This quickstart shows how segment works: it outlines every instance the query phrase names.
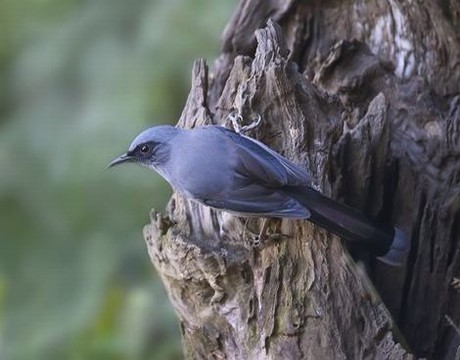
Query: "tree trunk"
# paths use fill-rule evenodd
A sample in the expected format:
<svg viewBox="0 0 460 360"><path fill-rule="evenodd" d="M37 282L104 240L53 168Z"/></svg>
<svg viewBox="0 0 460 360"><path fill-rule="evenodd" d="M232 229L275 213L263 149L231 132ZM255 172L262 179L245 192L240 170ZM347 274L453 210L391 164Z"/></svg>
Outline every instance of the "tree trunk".
<svg viewBox="0 0 460 360"><path fill-rule="evenodd" d="M283 220L271 222L271 232L287 235L257 247L251 247L250 234L258 232L259 220L246 220L190 202L174 193L164 217L152 211L152 222L144 230L150 256L163 281L180 320L186 357L196 359L412 359L413 354L439 360L455 353L460 342L453 324L460 324L460 262L459 258L460 216L460 95L460 6L455 0L402 3L395 1L274 1L242 0L224 33L223 52L209 73L204 61L197 61L194 66L191 92L178 125L187 128L205 124L226 124L229 113L238 112L248 123L260 113L262 123L250 134L293 161L308 168L314 180L313 186L326 194L403 229L412 239L412 248L406 265L400 268L387 267L356 248L347 247L359 264L351 260L342 240L306 221Z"/></svg>

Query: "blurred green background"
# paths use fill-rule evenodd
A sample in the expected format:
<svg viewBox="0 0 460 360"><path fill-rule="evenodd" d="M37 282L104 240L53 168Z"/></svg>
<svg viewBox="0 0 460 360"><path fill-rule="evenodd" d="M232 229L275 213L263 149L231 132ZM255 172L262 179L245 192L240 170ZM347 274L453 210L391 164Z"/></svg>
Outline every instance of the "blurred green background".
<svg viewBox="0 0 460 360"><path fill-rule="evenodd" d="M123 152L136 134L154 123L176 122L189 90L192 61L202 56L211 62L218 53L220 36L237 0L200 0L188 1L166 0L0 0L0 359L181 359L180 336L177 322L162 285L149 260L142 236L142 228L152 207L162 211L171 192L161 178L145 169L129 166L105 170L105 165L115 156Z"/></svg>

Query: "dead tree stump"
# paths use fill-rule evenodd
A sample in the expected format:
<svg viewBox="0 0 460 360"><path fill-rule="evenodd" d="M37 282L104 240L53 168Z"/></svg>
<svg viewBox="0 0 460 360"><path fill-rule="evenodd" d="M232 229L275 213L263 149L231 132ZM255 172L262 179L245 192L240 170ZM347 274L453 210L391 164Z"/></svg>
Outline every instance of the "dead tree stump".
<svg viewBox="0 0 460 360"><path fill-rule="evenodd" d="M260 113L263 122L251 134L291 160L308 168L314 180L313 186L328 195L403 229L412 239L412 249L406 266L396 269L381 264L358 249L349 248L350 253L363 264L358 267L349 256L343 241L306 221L283 220L272 224L272 230L289 236L254 249L244 237L245 220L221 211L216 211L188 201L174 193L164 216L152 211L152 222L144 230L150 256L163 281L180 321L186 357L196 359L410 359L414 355L440 359L457 350L459 336L445 318L460 324L460 210L460 43L459 38L460 6L454 1L430 1L407 5L394 1L272 1L242 0L224 34L223 53L216 61L210 74L204 61L197 61L194 66L191 91L178 126L189 127L205 124L225 124L229 114L236 111L249 121ZM250 220L245 231L258 231L258 220Z"/></svg>

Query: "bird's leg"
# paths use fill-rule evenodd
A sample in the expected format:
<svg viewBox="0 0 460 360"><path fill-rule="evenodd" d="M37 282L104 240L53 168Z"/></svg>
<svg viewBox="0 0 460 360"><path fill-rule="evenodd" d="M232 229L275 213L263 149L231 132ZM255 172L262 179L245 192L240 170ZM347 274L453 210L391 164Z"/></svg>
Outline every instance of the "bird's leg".
<svg viewBox="0 0 460 360"><path fill-rule="evenodd" d="M254 236L252 243L252 246L255 247L260 247L264 242L267 238L266 235L266 231L268 227L269 218L263 218L261 227L259 231L259 234Z"/></svg>
<svg viewBox="0 0 460 360"><path fill-rule="evenodd" d="M229 113L228 118L232 124L233 127L235 132L239 133L239 134L247 132L256 128L261 122L262 118L260 114L256 114L256 120L252 121L249 125L242 125L244 120L243 117L240 112Z"/></svg>
<svg viewBox="0 0 460 360"><path fill-rule="evenodd" d="M242 126L243 119L241 114L237 112L231 112L228 116L228 121L229 119L231 123L235 132L238 133L240 133Z"/></svg>
<svg viewBox="0 0 460 360"><path fill-rule="evenodd" d="M258 248L261 244L261 240L263 239L263 236L261 236L262 231L265 231L266 227L266 218L263 219L263 222L261 232L260 230L258 235L252 232L252 231L248 229L248 225L250 218L245 218L244 222L242 238L248 241L250 246L254 248Z"/></svg>

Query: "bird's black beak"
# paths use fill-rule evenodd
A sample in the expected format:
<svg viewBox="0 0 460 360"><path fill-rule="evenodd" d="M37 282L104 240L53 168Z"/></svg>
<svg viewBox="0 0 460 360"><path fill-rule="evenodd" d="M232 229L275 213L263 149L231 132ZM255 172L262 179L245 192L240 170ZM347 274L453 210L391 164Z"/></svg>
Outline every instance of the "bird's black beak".
<svg viewBox="0 0 460 360"><path fill-rule="evenodd" d="M107 165L107 168L110 168L123 163L130 162L133 160L133 157L127 154L124 154L116 158Z"/></svg>

